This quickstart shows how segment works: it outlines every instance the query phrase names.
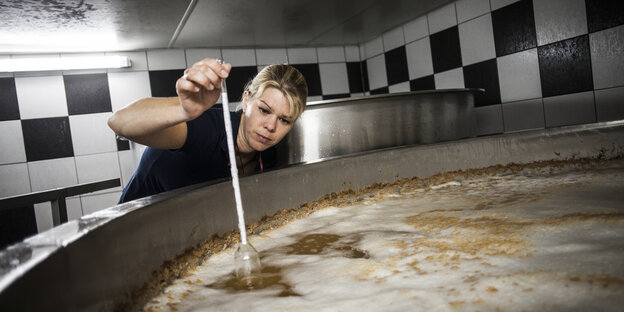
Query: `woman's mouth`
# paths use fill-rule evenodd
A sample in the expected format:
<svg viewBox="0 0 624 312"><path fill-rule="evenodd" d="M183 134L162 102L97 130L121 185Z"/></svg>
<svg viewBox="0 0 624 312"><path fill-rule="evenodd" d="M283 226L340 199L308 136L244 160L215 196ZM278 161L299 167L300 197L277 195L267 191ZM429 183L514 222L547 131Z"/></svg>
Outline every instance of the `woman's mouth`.
<svg viewBox="0 0 624 312"><path fill-rule="evenodd" d="M272 140L270 138L263 136L257 133L256 133L258 141L262 142L260 143L269 144Z"/></svg>

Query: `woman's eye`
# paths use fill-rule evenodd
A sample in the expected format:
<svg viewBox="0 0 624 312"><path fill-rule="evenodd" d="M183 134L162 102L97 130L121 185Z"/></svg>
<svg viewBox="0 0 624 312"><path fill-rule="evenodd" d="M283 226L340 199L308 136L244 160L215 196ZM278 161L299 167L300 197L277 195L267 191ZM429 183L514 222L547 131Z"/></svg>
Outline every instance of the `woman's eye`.
<svg viewBox="0 0 624 312"><path fill-rule="evenodd" d="M280 118L280 121L285 125L289 125L290 123L290 121L282 118Z"/></svg>
<svg viewBox="0 0 624 312"><path fill-rule="evenodd" d="M269 112L269 111L263 108L258 106L259 109L261 113L266 114L270 113Z"/></svg>

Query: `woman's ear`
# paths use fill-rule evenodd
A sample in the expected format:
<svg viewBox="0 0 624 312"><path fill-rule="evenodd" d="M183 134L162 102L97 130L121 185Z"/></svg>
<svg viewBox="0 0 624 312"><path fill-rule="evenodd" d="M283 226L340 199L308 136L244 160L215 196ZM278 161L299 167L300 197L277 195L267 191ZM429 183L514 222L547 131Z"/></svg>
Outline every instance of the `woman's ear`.
<svg viewBox="0 0 624 312"><path fill-rule="evenodd" d="M242 99L242 109L244 113L246 112L248 103L248 91L244 91Z"/></svg>

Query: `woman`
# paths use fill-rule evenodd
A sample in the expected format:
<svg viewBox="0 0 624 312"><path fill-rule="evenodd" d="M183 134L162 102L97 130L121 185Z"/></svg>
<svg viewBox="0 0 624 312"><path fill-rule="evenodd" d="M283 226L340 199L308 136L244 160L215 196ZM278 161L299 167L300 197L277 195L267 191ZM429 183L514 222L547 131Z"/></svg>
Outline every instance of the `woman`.
<svg viewBox="0 0 624 312"><path fill-rule="evenodd" d="M185 74L175 82L178 97L141 99L116 112L109 118L108 123L112 130L119 135L149 147L144 152L137 170L123 191L119 203L198 183L230 176L228 153L222 110L213 108L221 93L221 80L227 78L231 68L231 64L220 64L214 59L206 58L185 70ZM237 166L242 176L271 167L276 165L276 154L274 146L288 133L305 108L307 96L307 86L304 78L294 67L286 65L270 65L259 72L246 87L238 110L231 113L232 126L235 139Z"/></svg>

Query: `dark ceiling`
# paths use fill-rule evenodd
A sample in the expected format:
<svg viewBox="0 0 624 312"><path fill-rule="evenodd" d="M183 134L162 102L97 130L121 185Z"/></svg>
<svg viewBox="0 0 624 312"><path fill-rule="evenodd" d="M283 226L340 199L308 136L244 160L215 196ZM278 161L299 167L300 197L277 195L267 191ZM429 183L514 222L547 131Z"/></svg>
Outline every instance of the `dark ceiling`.
<svg viewBox="0 0 624 312"><path fill-rule="evenodd" d="M282 47L343 45L363 43L451 1L444 0L226 0L73 0L0 0L0 54L30 53L87 52L123 51L164 48L243 47Z"/></svg>

